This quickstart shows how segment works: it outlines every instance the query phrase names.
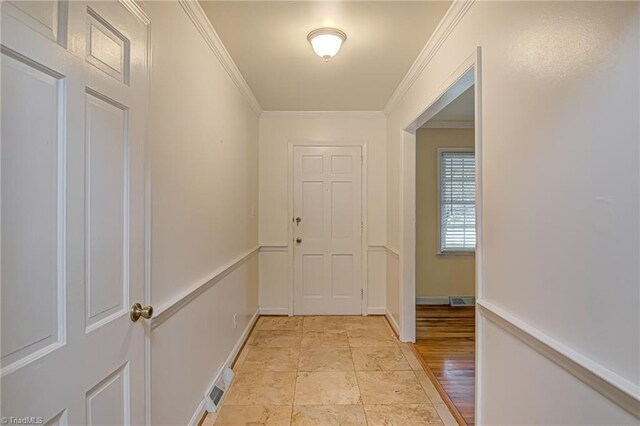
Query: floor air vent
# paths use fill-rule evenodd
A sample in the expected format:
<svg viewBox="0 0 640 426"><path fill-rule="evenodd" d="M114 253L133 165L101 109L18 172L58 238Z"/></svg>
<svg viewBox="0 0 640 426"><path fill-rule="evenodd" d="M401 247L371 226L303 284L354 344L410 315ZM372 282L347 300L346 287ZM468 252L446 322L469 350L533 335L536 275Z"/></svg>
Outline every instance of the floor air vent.
<svg viewBox="0 0 640 426"><path fill-rule="evenodd" d="M474 306L475 304L475 299L476 298L472 297L450 296L449 298L451 307L457 307Z"/></svg>
<svg viewBox="0 0 640 426"><path fill-rule="evenodd" d="M206 410L209 412L217 412L217 411L221 404L224 396L228 390L230 386L234 376L234 372L229 367L225 367L222 373L210 391L205 397L206 403Z"/></svg>

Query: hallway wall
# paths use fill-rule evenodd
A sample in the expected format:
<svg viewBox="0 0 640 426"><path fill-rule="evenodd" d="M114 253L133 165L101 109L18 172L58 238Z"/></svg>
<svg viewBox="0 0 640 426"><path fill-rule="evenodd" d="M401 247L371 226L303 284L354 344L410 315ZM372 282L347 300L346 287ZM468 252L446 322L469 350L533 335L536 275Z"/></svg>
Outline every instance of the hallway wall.
<svg viewBox="0 0 640 426"><path fill-rule="evenodd" d="M618 424L637 423L633 416L603 395L613 388L619 390L607 395L621 405L630 400L619 389L637 395L640 384L640 272L638 268L640 236L639 144L640 88L640 14L638 2L473 2L427 63L401 101L391 108L388 123L388 244L400 248L401 131L444 89L443 84L478 46L482 46L482 78L484 225L483 295L487 308L481 308L479 347L479 424ZM576 359L591 366L586 370L575 369ZM602 374L615 386L603 386L597 375ZM389 292L399 294L400 288L389 280Z"/></svg>
<svg viewBox="0 0 640 426"><path fill-rule="evenodd" d="M212 380L231 352L257 310L258 260L257 251L258 237L258 118L180 4L176 2L146 2L152 22L153 69L152 75L150 123L151 177L151 299L159 315L152 331L151 362L152 424L183 425L190 421ZM179 303L184 293L202 285L201 290ZM237 327L233 326L233 314L237 314ZM231 264L233 270L219 274Z"/></svg>
<svg viewBox="0 0 640 426"><path fill-rule="evenodd" d="M288 239L288 227L291 219L288 211L288 144L293 141L314 141L344 144L366 142L368 150L368 265L369 285L367 299L370 313L384 314L386 302L386 265L384 245L386 240L386 117L380 112L264 112L260 119L259 165L260 231L260 308L262 313L273 314L287 314L289 301L288 252L291 248Z"/></svg>

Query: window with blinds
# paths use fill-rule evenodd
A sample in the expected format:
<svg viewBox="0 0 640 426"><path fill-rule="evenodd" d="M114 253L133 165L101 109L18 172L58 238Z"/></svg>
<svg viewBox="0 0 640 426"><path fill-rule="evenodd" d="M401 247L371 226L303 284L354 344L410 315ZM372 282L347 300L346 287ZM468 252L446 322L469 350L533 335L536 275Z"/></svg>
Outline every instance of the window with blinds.
<svg viewBox="0 0 640 426"><path fill-rule="evenodd" d="M455 151L439 150L440 220L440 252L474 252L476 243L475 208L475 157L472 151Z"/></svg>

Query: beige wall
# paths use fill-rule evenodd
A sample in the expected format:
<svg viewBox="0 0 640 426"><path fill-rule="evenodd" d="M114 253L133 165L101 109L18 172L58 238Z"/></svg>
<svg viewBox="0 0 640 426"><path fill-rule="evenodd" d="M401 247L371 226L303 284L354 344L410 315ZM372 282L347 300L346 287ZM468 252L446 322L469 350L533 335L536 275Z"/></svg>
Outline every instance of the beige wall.
<svg viewBox="0 0 640 426"><path fill-rule="evenodd" d="M438 201L439 193L437 175L438 165L437 152L438 148L468 147L474 148L474 129L427 129L417 130L416 145L416 297L425 297L459 295L470 296L475 295L475 258L471 255L459 255L453 254L441 255L437 254L439 233L438 226Z"/></svg>
<svg viewBox="0 0 640 426"><path fill-rule="evenodd" d="M146 6L151 17L153 58L150 119L151 181L151 298L154 306L161 307L195 286L209 282L209 287L152 329L151 342L151 389L152 425L184 425L189 423L211 382L232 351L257 309L258 257L256 252L222 278L209 281L219 271L256 248L258 233L258 118L179 3L175 2L147 2ZM237 314L237 327L233 326L233 314Z"/></svg>

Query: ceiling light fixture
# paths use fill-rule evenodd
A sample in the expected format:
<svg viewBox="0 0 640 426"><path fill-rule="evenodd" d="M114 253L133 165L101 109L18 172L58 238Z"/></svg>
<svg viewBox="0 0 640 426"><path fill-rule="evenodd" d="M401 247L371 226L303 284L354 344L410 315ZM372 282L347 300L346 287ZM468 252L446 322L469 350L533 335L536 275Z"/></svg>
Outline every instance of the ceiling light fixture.
<svg viewBox="0 0 640 426"><path fill-rule="evenodd" d="M307 37L317 55L323 58L327 61L338 53L342 45L346 40L346 35L344 32L334 28L320 28L310 32Z"/></svg>

